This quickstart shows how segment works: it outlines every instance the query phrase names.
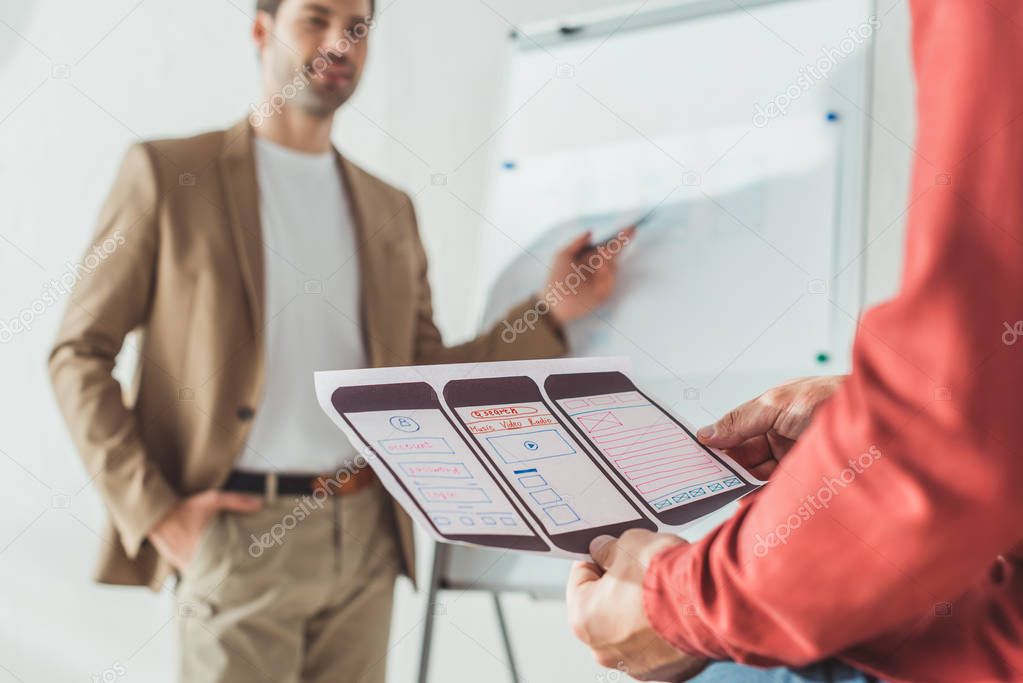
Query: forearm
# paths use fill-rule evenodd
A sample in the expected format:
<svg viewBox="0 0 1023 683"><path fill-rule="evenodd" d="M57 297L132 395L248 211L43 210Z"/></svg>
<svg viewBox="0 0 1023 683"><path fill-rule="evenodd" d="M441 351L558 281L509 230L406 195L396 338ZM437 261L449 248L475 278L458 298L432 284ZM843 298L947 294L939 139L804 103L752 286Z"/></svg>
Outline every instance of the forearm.
<svg viewBox="0 0 1023 683"><path fill-rule="evenodd" d="M438 363L516 360L556 357L564 354L567 350L564 334L545 306L539 303L535 297L531 297L510 310L502 320L474 339L464 343L446 347L431 319L421 318L418 336L416 361L420 363Z"/></svg>
<svg viewBox="0 0 1023 683"><path fill-rule="evenodd" d="M136 554L150 528L176 504L179 497L160 470L146 454L134 412L124 404L121 386L113 376L115 361L127 334L148 320L159 242L156 216L159 203L158 183L145 145L130 147L102 211L92 245L104 245L103 257L83 275L72 292L49 359L49 371L57 402L65 419L74 444L111 515L129 555Z"/></svg>
<svg viewBox="0 0 1023 683"><path fill-rule="evenodd" d="M1020 481L1018 466L1008 463L1011 453L934 435L922 424L904 426L904 433L870 451L870 439L856 433L838 443L834 434L844 433L837 410L820 422L782 465L766 489L734 518L692 548L672 551L654 561L646 582L647 613L658 632L681 650L699 655L763 665L803 665L824 659L883 632L894 630L934 614L935 606L963 593L1015 539L1023 509L1010 502ZM964 459L1002 462L962 481L952 463L931 455L944 451ZM907 462L906 454L915 451L931 463ZM851 441L866 445L859 453L842 445Z"/></svg>
<svg viewBox="0 0 1023 683"><path fill-rule="evenodd" d="M179 495L145 454L134 414L124 406L120 384L111 376L114 361L96 354L96 349L68 342L58 345L51 356L49 368L56 398L70 431L72 440L93 483L102 497L129 555L134 556L152 527L178 503Z"/></svg>

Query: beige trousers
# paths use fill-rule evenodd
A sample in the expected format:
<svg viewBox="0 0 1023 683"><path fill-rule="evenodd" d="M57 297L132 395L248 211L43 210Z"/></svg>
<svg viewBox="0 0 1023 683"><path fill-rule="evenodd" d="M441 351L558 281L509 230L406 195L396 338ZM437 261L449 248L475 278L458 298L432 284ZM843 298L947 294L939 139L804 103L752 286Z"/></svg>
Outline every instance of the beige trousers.
<svg viewBox="0 0 1023 683"><path fill-rule="evenodd" d="M341 497L283 497L254 514L220 513L205 530L195 557L181 577L175 594L181 647L181 680L190 683L265 682L269 683L384 682L394 583L400 563L389 499L377 481L371 487Z"/></svg>

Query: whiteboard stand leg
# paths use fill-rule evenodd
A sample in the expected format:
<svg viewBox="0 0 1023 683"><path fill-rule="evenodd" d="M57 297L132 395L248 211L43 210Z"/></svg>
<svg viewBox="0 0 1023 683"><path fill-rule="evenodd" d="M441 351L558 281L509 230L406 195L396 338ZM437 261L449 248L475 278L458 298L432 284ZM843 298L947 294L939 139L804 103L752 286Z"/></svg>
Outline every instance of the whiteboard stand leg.
<svg viewBox="0 0 1023 683"><path fill-rule="evenodd" d="M519 683L520 679L517 670L516 664L503 609L500 600L500 595L496 592L492 592L492 598L499 627L506 654L509 671L513 683Z"/></svg>
<svg viewBox="0 0 1023 683"><path fill-rule="evenodd" d="M446 544L435 543L434 548L434 559L429 581L424 620L424 629L422 638L418 677L418 683L427 683L435 617L438 610L437 600L443 575L446 565L448 549Z"/></svg>

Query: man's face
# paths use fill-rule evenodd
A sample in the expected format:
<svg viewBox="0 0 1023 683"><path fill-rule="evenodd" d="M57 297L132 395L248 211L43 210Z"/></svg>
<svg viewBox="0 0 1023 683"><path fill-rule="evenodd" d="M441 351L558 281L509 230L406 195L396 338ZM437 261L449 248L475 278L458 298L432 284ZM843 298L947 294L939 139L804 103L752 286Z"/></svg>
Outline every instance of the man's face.
<svg viewBox="0 0 1023 683"><path fill-rule="evenodd" d="M357 86L365 63L369 33L372 21L370 0L283 0L275 16L259 12L254 35L261 52L265 97L283 96L289 105L316 116L330 116L351 97Z"/></svg>

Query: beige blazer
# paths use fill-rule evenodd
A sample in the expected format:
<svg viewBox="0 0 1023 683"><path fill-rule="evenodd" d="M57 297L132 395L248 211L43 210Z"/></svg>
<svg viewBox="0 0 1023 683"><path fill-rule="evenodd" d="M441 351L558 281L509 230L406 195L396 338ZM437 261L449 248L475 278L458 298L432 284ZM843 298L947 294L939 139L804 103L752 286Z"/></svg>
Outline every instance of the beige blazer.
<svg viewBox="0 0 1023 683"><path fill-rule="evenodd" d="M251 129L244 120L231 128L183 139L144 142L130 147L101 213L98 228L65 313L49 363L55 393L74 442L109 511L110 519L96 577L102 583L160 586L172 570L147 541L147 533L182 497L223 483L241 453L260 403L265 378L265 309L263 249ZM434 323L426 260L410 198L337 154L357 232L364 342L371 366L551 357L565 352L563 339L549 320L525 331L509 343L501 339L502 324L468 343L446 348ZM132 387L124 392L112 375L116 358L129 332L142 330L137 350L141 358ZM410 519L394 505L405 573L414 579L413 537ZM535 300L510 310L507 320L517 321Z"/></svg>

